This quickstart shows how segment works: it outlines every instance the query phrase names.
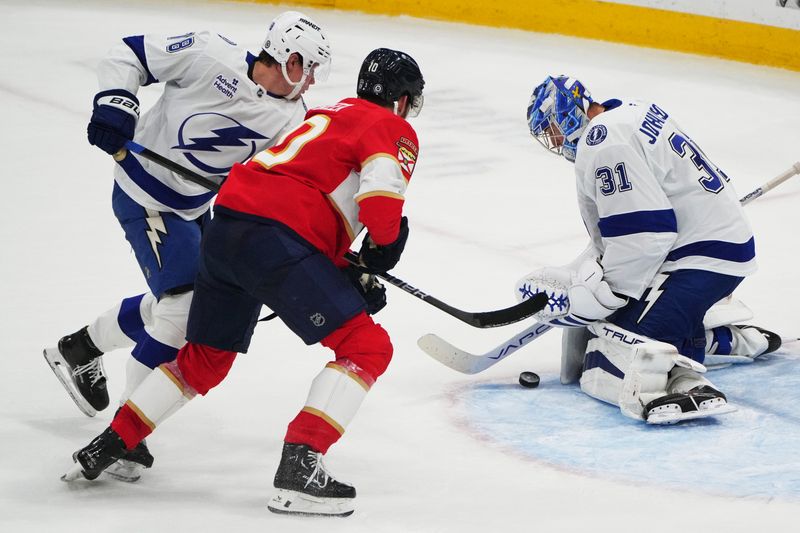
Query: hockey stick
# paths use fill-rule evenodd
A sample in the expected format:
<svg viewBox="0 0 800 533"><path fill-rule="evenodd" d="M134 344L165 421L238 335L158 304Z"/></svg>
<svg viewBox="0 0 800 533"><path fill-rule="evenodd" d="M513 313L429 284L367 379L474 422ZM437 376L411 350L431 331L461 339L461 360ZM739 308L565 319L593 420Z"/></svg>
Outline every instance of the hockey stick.
<svg viewBox="0 0 800 533"><path fill-rule="evenodd" d="M114 159L119 162L126 157L128 151L135 153L171 171L187 180L202 186L211 191L219 192L221 186L222 185L189 169L159 154L154 152L131 140L126 142L125 147L113 155Z"/></svg>
<svg viewBox="0 0 800 533"><path fill-rule="evenodd" d="M469 312L453 307L388 273L377 273L376 276L411 295L474 327L485 328L504 326L527 318L544 308L547 303L547 296L543 293L508 308L485 312ZM192 171L173 161L150 150L132 141L127 141L125 147L129 150L151 161L164 167L187 180L203 186L212 191L219 191L220 185L213 181ZM350 251L345 254L345 258L352 264L358 266L358 256ZM121 161L125 156L125 148L113 155L116 161ZM260 320L262 321L272 319L271 315Z"/></svg>
<svg viewBox="0 0 800 533"><path fill-rule="evenodd" d="M790 178L795 175L800 174L800 162L796 162L788 169L782 173L743 197L739 200L743 206L760 197L770 190L776 187Z"/></svg>
<svg viewBox="0 0 800 533"><path fill-rule="evenodd" d="M537 294L529 299L507 308L485 312L467 312L451 306L434 297L427 294L404 281L388 273L377 273L376 276L452 316L476 328L487 328L503 326L517 322L531 316L545 307L548 299L544 293ZM352 252L347 252L344 257L352 264L358 266L358 256ZM529 301L531 305L523 305Z"/></svg>
<svg viewBox="0 0 800 533"><path fill-rule="evenodd" d="M477 355L467 352L456 347L434 334L426 334L418 339L417 344L423 351L446 366L464 374L475 374L483 371L494 365L554 327L545 323L538 322L507 340L501 345L486 353Z"/></svg>
<svg viewBox="0 0 800 533"><path fill-rule="evenodd" d="M481 372L496 364L528 343L550 330L553 326L538 322L505 341L495 348L484 354L472 354L453 345L436 335L431 333L420 337L417 342L418 346L427 354L444 365L464 374L473 374ZM800 162L797 162L784 172L743 197L740 201L743 206L758 198L800 172Z"/></svg>

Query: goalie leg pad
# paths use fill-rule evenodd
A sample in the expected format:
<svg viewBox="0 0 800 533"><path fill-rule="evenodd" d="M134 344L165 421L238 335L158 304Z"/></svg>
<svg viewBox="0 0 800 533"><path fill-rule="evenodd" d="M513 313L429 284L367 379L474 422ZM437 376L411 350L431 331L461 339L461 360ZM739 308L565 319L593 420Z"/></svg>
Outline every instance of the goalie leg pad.
<svg viewBox="0 0 800 533"><path fill-rule="evenodd" d="M670 371L677 365L689 368L701 372L705 370L703 366L678 353L674 346L641 336L608 323L600 323L589 326L590 332L598 336L588 341L583 373L580 380L581 389L589 395L613 405L617 405L625 416L640 420L644 420L644 406L651 401L668 393L667 388Z"/></svg>
<svg viewBox="0 0 800 533"><path fill-rule="evenodd" d="M684 394L695 388L704 387L715 387L712 383L700 373L692 369L679 366L675 366L669 373L666 389L668 394L680 393Z"/></svg>
<svg viewBox="0 0 800 533"><path fill-rule="evenodd" d="M581 375L585 355L587 351L587 345L592 335L587 328L564 328L562 331L562 342L561 363L560 380L562 384L569 384L577 382Z"/></svg>
<svg viewBox="0 0 800 533"><path fill-rule="evenodd" d="M646 337L640 336L606 322L600 322L587 328L590 334L595 336L587 342L582 374L580 378L580 385L583 392L595 398L608 403L619 406L619 400L626 372L634 357L633 346L652 340Z"/></svg>
<svg viewBox="0 0 800 533"><path fill-rule="evenodd" d="M751 325L728 325L726 326L719 326L707 331L706 335L708 350L708 354L724 356L742 356L754 359L761 355L777 350L780 346L780 337L774 333Z"/></svg>
<svg viewBox="0 0 800 533"><path fill-rule="evenodd" d="M717 302L706 311L703 321L704 327L707 331L720 326L749 321L754 315L751 309L745 305L742 301L734 298L731 294Z"/></svg>

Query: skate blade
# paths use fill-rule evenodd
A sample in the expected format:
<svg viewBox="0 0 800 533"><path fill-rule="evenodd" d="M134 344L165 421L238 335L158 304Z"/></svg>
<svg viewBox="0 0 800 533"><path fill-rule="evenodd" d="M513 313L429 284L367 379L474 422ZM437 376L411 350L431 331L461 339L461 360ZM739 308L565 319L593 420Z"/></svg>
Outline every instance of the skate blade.
<svg viewBox="0 0 800 533"><path fill-rule="evenodd" d="M44 357L50 367L69 395L80 410L88 417L93 417L98 413L85 399L75 387L71 375L68 365L57 348L45 348L43 352Z"/></svg>
<svg viewBox="0 0 800 533"><path fill-rule="evenodd" d="M350 516L354 511L352 498L320 498L293 491L278 488L276 494L272 497L267 506L271 512L279 514L322 517L343 517Z"/></svg>
<svg viewBox="0 0 800 533"><path fill-rule="evenodd" d="M649 415L646 422L652 425L672 425L683 421L714 416L730 413L736 411L736 407L727 403L718 403L710 405L701 405L699 410L682 413L680 407L676 405L674 410L660 412Z"/></svg>
<svg viewBox="0 0 800 533"><path fill-rule="evenodd" d="M108 476L119 481L130 483L136 483L141 477L144 466L134 462L121 459L114 463L107 469L103 472Z"/></svg>
<svg viewBox="0 0 800 533"><path fill-rule="evenodd" d="M80 479L84 479L82 467L80 463L76 463L71 469L61 476L61 480L65 482L71 482Z"/></svg>

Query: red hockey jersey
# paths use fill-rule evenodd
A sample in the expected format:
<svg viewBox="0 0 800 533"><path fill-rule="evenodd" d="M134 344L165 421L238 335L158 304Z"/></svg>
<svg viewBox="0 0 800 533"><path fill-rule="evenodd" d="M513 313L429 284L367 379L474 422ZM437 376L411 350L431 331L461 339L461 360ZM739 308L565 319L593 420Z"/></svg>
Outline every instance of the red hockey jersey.
<svg viewBox="0 0 800 533"><path fill-rule="evenodd" d="M309 110L303 123L269 149L259 153L249 163L234 165L219 193L216 204L227 209L278 221L290 227L338 264L345 264L342 257L365 225L376 244L388 244L397 238L405 191L417 161L418 149L416 133L407 121L387 109L362 99L348 98L334 105Z"/></svg>

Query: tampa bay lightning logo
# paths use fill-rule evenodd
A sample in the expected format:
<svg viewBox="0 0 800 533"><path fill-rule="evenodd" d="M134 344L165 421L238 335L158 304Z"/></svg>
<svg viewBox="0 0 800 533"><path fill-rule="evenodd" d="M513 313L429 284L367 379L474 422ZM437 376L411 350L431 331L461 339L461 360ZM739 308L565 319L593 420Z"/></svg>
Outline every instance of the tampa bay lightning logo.
<svg viewBox="0 0 800 533"><path fill-rule="evenodd" d="M596 125L591 128L588 132L586 136L586 143L590 146L594 146L601 143L607 136L607 128L603 125Z"/></svg>
<svg viewBox="0 0 800 533"><path fill-rule="evenodd" d="M255 154L265 143L268 138L244 126L234 119L221 113L196 113L188 117L179 128L178 135L179 144L171 148L182 150L186 159L199 169L210 174L227 174L235 162L244 162Z"/></svg>

